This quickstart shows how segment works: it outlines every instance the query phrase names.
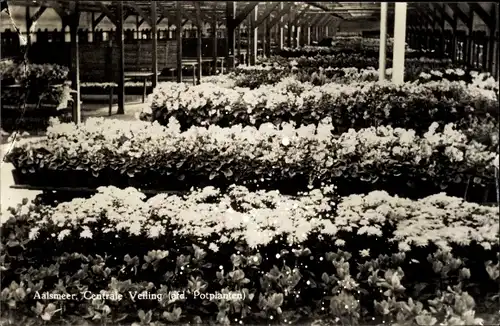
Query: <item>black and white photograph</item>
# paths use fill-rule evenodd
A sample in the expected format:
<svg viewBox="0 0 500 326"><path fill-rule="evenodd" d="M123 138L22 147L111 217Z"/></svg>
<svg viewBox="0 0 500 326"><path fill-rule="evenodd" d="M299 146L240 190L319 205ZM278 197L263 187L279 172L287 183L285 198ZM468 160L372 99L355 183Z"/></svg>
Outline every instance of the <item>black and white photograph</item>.
<svg viewBox="0 0 500 326"><path fill-rule="evenodd" d="M500 325L499 42L499 2L180 1L0 0L0 212L0 326L179 326L202 325L411 326Z"/></svg>

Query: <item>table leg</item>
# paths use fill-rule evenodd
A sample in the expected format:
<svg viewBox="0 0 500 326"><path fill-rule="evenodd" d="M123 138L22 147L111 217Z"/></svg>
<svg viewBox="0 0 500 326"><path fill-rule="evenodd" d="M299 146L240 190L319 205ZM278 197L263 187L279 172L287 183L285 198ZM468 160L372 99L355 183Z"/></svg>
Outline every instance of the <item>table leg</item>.
<svg viewBox="0 0 500 326"><path fill-rule="evenodd" d="M146 86L147 84L146 82L146 78L144 78L143 85L143 90L142 103L145 103L146 93L146 88L147 90Z"/></svg>
<svg viewBox="0 0 500 326"><path fill-rule="evenodd" d="M110 87L109 98L109 110L108 115L111 116L112 114L113 99L114 87L112 86Z"/></svg>

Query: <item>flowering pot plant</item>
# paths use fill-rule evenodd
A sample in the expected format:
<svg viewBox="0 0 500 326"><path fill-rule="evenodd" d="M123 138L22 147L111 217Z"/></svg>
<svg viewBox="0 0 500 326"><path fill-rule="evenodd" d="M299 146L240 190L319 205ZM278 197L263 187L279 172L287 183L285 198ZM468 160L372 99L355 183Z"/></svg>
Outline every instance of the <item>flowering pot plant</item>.
<svg viewBox="0 0 500 326"><path fill-rule="evenodd" d="M379 77L379 71L373 68L362 69L352 68L339 68L307 67L301 68L264 65L254 66L239 66L228 74L222 75L204 77L203 82L216 84L223 87L230 88L240 87L254 89L258 88L262 85L277 84L281 81L286 78L292 77L301 82L309 82L316 86L321 86L330 83L348 84L352 83L370 81L378 81ZM458 68L439 71L418 63L414 62L405 66L405 81L412 82L426 83L430 81L452 81L463 82L487 89L498 89L498 82L491 76L487 73L479 73L475 71L465 70ZM392 68L386 69L387 79L390 79L392 74Z"/></svg>
<svg viewBox="0 0 500 326"><path fill-rule="evenodd" d="M293 66L298 69L315 67L316 69L320 67L325 68L329 67L340 68L351 68L366 69L372 67L378 67L379 64L378 53L376 57L368 57L358 53L351 53L341 52L331 55L320 55L312 57L303 56L294 58L287 58L279 56L273 56L258 63L260 64L271 65L276 65L284 67ZM433 69L441 70L451 68L461 68L456 66L450 59L439 59L424 57L417 57L405 58L405 67L420 69L425 68L424 70ZM387 57L386 64L388 67L392 66L392 59Z"/></svg>
<svg viewBox="0 0 500 326"><path fill-rule="evenodd" d="M134 189L100 188L99 193L88 199L78 199L52 207L30 204L26 201L11 210L11 217L2 227L0 266L2 270L1 319L12 325L123 323L141 325L198 324L202 323L231 324L296 324L321 319L328 325L380 324L403 325L476 325L498 322L496 285L499 277L498 248L498 210L439 194L416 201L390 196L382 191L337 199L333 186L311 191L299 197L286 197L275 191L251 192L243 187L233 187L224 193L212 187L194 191L183 197L161 194L146 200L143 194ZM66 299L54 301L57 296Z"/></svg>
<svg viewBox="0 0 500 326"><path fill-rule="evenodd" d="M461 132L448 125L440 132L434 123L423 136L416 135L415 131L389 127L372 127L356 131L352 129L338 136L331 134L334 127L329 121L297 128L286 122L280 128L272 124L262 124L260 128L235 126L230 128L210 127L193 127L183 133L174 119L167 127L139 121L130 122L89 118L83 125L58 124L47 129L47 138L36 142L28 142L12 149L5 159L14 164L19 177L25 176L23 182L59 186L83 186L96 187L101 185L134 186L141 188L180 190L196 186L216 184L223 188L233 183L257 187L271 187L292 193L326 182L338 181L339 193L363 192L372 189L386 189L398 194L417 197L443 189L460 196L474 184L486 186L493 181L493 161L495 154L479 143L470 140Z"/></svg>
<svg viewBox="0 0 500 326"><path fill-rule="evenodd" d="M382 125L413 129L420 135L435 121L441 124L456 123L458 128L464 130L473 138L475 130L469 130L474 122L492 126L491 134L498 134L498 121L496 117L498 106L498 98L495 91L481 88L474 85L466 85L462 82L436 81L423 84L413 83L406 83L400 86L389 83L361 82L344 85L332 83L319 86L300 82L293 78L288 78L275 85L265 85L253 90L238 87L230 88L209 83L193 86L186 84L164 83L155 89L148 99L149 105L144 107L142 119L157 121L161 124L167 124L171 116L182 122L181 126L183 130L195 125L207 126L213 124L225 127L239 124L257 126L269 122L277 124L284 122L294 122L298 124L314 124L324 118L331 118L336 127L337 132Z"/></svg>
<svg viewBox="0 0 500 326"><path fill-rule="evenodd" d="M10 60L5 60L0 62L0 78L4 81L9 81L24 85L28 85L32 87L44 87L44 85L50 85L63 83L67 80L69 69L66 67L54 64L34 64L23 62L18 63Z"/></svg>
<svg viewBox="0 0 500 326"><path fill-rule="evenodd" d="M64 109L68 107L68 103L71 101L70 86L65 83L68 75L68 69L62 66L49 64L40 65L21 62L22 63L18 63L8 60L0 62L0 76L2 83L1 95L2 115L2 128L6 130L26 129L30 130L37 129L43 129L47 127L49 118L60 115L59 109Z"/></svg>

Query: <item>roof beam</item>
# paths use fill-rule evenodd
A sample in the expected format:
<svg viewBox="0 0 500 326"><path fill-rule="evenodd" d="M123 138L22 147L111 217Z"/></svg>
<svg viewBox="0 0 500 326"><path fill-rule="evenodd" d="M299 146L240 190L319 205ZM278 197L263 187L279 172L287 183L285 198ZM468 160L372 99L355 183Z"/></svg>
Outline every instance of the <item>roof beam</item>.
<svg viewBox="0 0 500 326"><path fill-rule="evenodd" d="M194 1L195 11L195 23L198 29L200 30L202 27L203 21L202 21L200 5L198 1ZM198 33L201 33L201 31L198 31Z"/></svg>
<svg viewBox="0 0 500 326"><path fill-rule="evenodd" d="M298 25L308 25L308 23L312 18L310 14L307 13L299 19L296 23Z"/></svg>
<svg viewBox="0 0 500 326"><path fill-rule="evenodd" d="M415 11L416 14L427 22L427 24L431 26L432 29L435 29L435 22L427 13L423 12L418 8Z"/></svg>
<svg viewBox="0 0 500 326"><path fill-rule="evenodd" d="M446 3L458 17L466 26L468 24L471 18L471 17L461 10L459 6L455 3Z"/></svg>
<svg viewBox="0 0 500 326"><path fill-rule="evenodd" d="M308 5L321 9L326 12L333 16L341 19L343 20L345 19L341 16L335 13L329 12L329 9L323 5L319 3L316 2L312 2Z"/></svg>
<svg viewBox="0 0 500 326"><path fill-rule="evenodd" d="M278 22L279 23L281 18L290 12L290 11L294 4L287 2L284 6L282 10L279 10L277 15L271 20L267 26L267 28L271 28L275 26Z"/></svg>
<svg viewBox="0 0 500 326"><path fill-rule="evenodd" d="M303 8L301 12L293 19L292 24L292 25L296 25L299 20L305 15L310 6L309 4L304 8Z"/></svg>
<svg viewBox="0 0 500 326"><path fill-rule="evenodd" d="M437 16L435 11L430 8L430 6L425 6L425 7L421 9L424 13L428 14L428 16L434 23L434 25L436 25L442 30L443 25L444 21L443 19Z"/></svg>
<svg viewBox="0 0 500 326"><path fill-rule="evenodd" d="M32 17L28 18L31 24L32 24L38 20L40 18L47 8L47 7L42 5Z"/></svg>
<svg viewBox="0 0 500 326"><path fill-rule="evenodd" d="M113 14L109 8L100 1L94 1L94 3L97 3L101 10L112 22L116 27L118 24L118 18Z"/></svg>
<svg viewBox="0 0 500 326"><path fill-rule="evenodd" d="M475 12L486 25L490 28L495 25L495 17L492 16L484 10L482 6L477 3L473 2L469 2L471 3L467 3L471 9ZM493 7L496 3L492 3Z"/></svg>
<svg viewBox="0 0 500 326"><path fill-rule="evenodd" d="M127 2L126 5L135 10L135 11L144 21L148 23L149 26L152 26L153 24L152 20L150 15L144 11L134 2Z"/></svg>
<svg viewBox="0 0 500 326"><path fill-rule="evenodd" d="M435 3L428 3L429 6L431 6L438 11L439 11L440 14L442 19L445 19L452 27L454 24L454 20L446 13L445 8L444 6L440 6L439 4Z"/></svg>
<svg viewBox="0 0 500 326"><path fill-rule="evenodd" d="M257 1L253 1L248 4L247 5L235 18L232 23L234 28L240 25L251 12L252 12L259 2Z"/></svg>
<svg viewBox="0 0 500 326"><path fill-rule="evenodd" d="M261 25L271 14L275 9L279 7L279 2L273 4L269 7L267 7L262 16L257 20L256 25L257 27Z"/></svg>
<svg viewBox="0 0 500 326"><path fill-rule="evenodd" d="M316 26L324 24L331 16L327 14L322 14L325 16L321 17L318 21L317 19L316 22L310 25L312 26Z"/></svg>
<svg viewBox="0 0 500 326"><path fill-rule="evenodd" d="M106 14L102 13L97 17L98 18L93 21L92 22L93 29L95 29L100 22L106 17Z"/></svg>

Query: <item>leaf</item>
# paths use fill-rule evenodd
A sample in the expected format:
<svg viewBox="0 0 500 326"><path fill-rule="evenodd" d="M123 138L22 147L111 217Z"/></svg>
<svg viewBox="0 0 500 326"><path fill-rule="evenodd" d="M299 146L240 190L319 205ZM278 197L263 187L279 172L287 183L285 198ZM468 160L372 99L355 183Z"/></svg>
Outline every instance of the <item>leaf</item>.
<svg viewBox="0 0 500 326"><path fill-rule="evenodd" d="M213 171L209 176L209 180L212 180L219 174L215 171Z"/></svg>
<svg viewBox="0 0 500 326"><path fill-rule="evenodd" d="M37 301L35 310L38 315L41 315L43 313L44 309L44 305L39 302L38 303Z"/></svg>
<svg viewBox="0 0 500 326"><path fill-rule="evenodd" d="M232 170L228 168L222 171L226 178L228 178L232 176L233 174Z"/></svg>
<svg viewBox="0 0 500 326"><path fill-rule="evenodd" d="M325 284L328 284L330 280L328 275L325 271L322 275L322 279Z"/></svg>
<svg viewBox="0 0 500 326"><path fill-rule="evenodd" d="M271 307L275 309L281 306L283 302L284 298L283 294L281 293L278 294L276 293L272 295L269 301L269 303L271 306Z"/></svg>

